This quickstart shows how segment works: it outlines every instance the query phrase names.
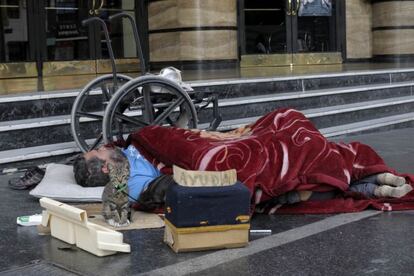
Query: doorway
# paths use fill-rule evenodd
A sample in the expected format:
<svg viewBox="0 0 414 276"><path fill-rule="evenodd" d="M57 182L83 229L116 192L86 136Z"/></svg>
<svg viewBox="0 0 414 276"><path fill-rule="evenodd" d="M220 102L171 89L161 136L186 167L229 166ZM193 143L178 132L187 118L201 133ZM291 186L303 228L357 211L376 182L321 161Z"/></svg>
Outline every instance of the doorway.
<svg viewBox="0 0 414 276"><path fill-rule="evenodd" d="M82 25L82 21L88 18L96 16L101 18L107 23L110 34L112 47L114 51L118 72L138 72L140 68L132 29L129 21L125 19L109 22L109 16L121 12L129 13L138 22L145 22L144 6L143 1L127 0L8 0L0 3L0 78L77 75L108 73L112 71L108 50L104 36L100 26L92 25L86 27ZM141 30L146 28L138 25Z"/></svg>
<svg viewBox="0 0 414 276"><path fill-rule="evenodd" d="M241 66L266 66L289 65L322 64L342 63L339 35L343 32L338 31L338 1L332 0L284 0L280 1L264 0L244 0L243 9L241 14L243 27L241 29L243 33L241 41Z"/></svg>
<svg viewBox="0 0 414 276"><path fill-rule="evenodd" d="M46 30L41 48L43 52L43 76L66 74L95 74L108 73L112 72L108 49L101 26L95 24L88 27L82 26L82 20L96 16L104 20L107 24L110 35L112 47L119 72L136 72L140 69L133 33L131 26L127 20L119 20L115 22L110 22L108 17L120 12L125 12L136 18L136 1L128 0L94 0L90 1L70 0L61 1L53 0L46 0L40 8L43 14L45 25L41 28Z"/></svg>

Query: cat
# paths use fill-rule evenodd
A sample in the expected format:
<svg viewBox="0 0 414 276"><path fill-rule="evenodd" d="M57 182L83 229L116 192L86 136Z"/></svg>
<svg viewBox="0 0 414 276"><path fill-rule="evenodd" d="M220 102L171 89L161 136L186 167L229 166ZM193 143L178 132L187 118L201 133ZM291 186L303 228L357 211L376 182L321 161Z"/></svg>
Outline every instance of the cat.
<svg viewBox="0 0 414 276"><path fill-rule="evenodd" d="M126 158L121 162L117 162L116 164L108 163L109 175L109 181L106 185L103 192L102 196L103 208L102 213L105 220L108 224L115 227L119 227L128 226L130 223L130 206L128 198L128 187L127 183L130 175L129 163Z"/></svg>

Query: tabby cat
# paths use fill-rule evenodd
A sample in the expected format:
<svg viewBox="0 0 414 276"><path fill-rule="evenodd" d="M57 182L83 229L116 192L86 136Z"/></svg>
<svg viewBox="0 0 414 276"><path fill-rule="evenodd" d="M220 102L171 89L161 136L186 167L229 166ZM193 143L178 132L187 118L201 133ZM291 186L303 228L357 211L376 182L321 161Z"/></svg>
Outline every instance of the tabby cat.
<svg viewBox="0 0 414 276"><path fill-rule="evenodd" d="M109 175L110 180L106 185L103 192L102 196L103 208L102 212L105 220L108 224L115 227L119 227L126 226L130 224L129 217L130 219L130 206L128 198L128 186L127 184L130 173L129 164L128 160L125 157L125 160L121 162L117 162L116 164L108 163Z"/></svg>

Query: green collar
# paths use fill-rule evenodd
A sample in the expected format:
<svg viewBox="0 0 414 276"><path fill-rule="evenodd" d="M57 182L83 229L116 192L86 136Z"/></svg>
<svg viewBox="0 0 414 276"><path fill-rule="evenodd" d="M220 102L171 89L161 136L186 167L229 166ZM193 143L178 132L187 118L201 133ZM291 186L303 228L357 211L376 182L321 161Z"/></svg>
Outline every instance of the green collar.
<svg viewBox="0 0 414 276"><path fill-rule="evenodd" d="M124 192L126 190L127 186L127 184L121 184L119 185L114 185L114 186L118 193L119 192Z"/></svg>

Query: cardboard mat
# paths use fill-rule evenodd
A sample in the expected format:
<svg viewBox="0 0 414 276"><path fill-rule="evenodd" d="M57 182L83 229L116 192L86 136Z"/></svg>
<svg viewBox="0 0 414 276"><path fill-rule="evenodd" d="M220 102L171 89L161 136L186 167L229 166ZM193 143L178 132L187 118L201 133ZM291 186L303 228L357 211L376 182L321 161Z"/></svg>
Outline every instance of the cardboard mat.
<svg viewBox="0 0 414 276"><path fill-rule="evenodd" d="M138 211L131 209L131 221L130 225L123 227L113 227L106 223L102 215L102 204L98 203L96 204L86 204L72 205L75 207L82 209L86 211L88 215L88 221L104 226L110 229L118 231L127 230L140 229L161 228L165 226L163 219L157 214L149 213Z"/></svg>

